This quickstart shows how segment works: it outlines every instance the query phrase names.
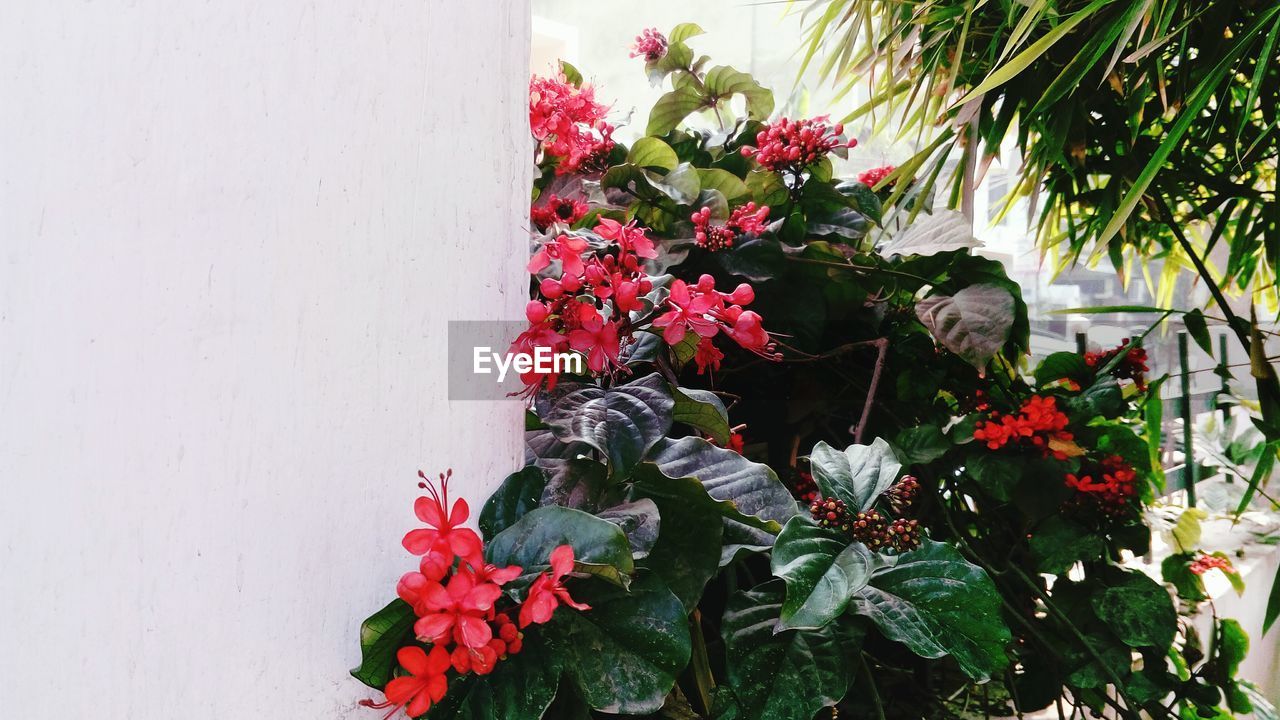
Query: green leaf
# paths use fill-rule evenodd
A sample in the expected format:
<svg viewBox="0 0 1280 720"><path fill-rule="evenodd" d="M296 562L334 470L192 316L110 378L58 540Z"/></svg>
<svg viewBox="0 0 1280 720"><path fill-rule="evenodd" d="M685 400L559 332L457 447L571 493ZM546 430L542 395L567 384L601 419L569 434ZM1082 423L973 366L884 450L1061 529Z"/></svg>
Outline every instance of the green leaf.
<svg viewBox="0 0 1280 720"><path fill-rule="evenodd" d="M574 684L586 702L595 710L616 714L643 714L657 711L690 659L691 647L685 608L655 574L639 577L627 592L597 584L576 586L572 589L574 599L592 606L590 610L579 612L566 608L559 609L545 628L546 638L563 665L565 674Z"/></svg>
<svg viewBox="0 0 1280 720"><path fill-rule="evenodd" d="M706 91L713 100L718 102L736 94L741 94L745 98L748 117L753 120L766 120L773 111L774 101L772 92L762 86L750 75L727 66L715 66L708 71L704 81Z"/></svg>
<svg viewBox="0 0 1280 720"><path fill-rule="evenodd" d="M605 454L615 471L627 471L670 430L674 403L666 383L659 375L654 374L628 384L607 389L588 387L569 393L557 401L545 420L557 438L563 442L583 442Z"/></svg>
<svg viewBox="0 0 1280 720"><path fill-rule="evenodd" d="M664 136L676 128L688 115L707 104L708 100L693 86L685 85L663 95L654 105L651 110L645 133L650 136Z"/></svg>
<svg viewBox="0 0 1280 720"><path fill-rule="evenodd" d="M874 575L870 583L854 598L853 611L872 620L886 637L902 643L921 657L935 658L950 654L966 675L978 682L985 681L1009 665L1005 648L1011 641L1011 634L1001 618L1001 600L995 585L983 570L969 563L951 545L926 540L920 549L898 556L896 565Z"/></svg>
<svg viewBox="0 0 1280 720"><path fill-rule="evenodd" d="M660 532L660 518L658 506L649 498L640 498L608 507L596 513L596 517L612 523L622 529L631 547L633 558L637 560L647 557L655 546Z"/></svg>
<svg viewBox="0 0 1280 720"><path fill-rule="evenodd" d="M743 180L726 170L715 168L704 168L698 170L702 189L712 189L720 191L729 203L734 203L738 200L747 198L751 195L751 191Z"/></svg>
<svg viewBox="0 0 1280 720"><path fill-rule="evenodd" d="M1201 577L1190 570L1190 564L1194 559L1194 555L1190 553L1175 553L1164 558L1161 563L1161 575L1163 582L1173 585L1179 597L1192 602L1199 602L1207 598L1204 585Z"/></svg>
<svg viewBox="0 0 1280 720"><path fill-rule="evenodd" d="M880 224L883 218L882 213L882 204L880 198L871 188L860 182L845 181L836 185L836 191L852 200L855 209L873 223Z"/></svg>
<svg viewBox="0 0 1280 720"><path fill-rule="evenodd" d="M845 612L854 594L866 586L875 563L874 555L861 543L854 543L801 517L794 517L784 527L774 546L771 561L772 573L786 582L786 598L782 606L777 630L810 629L823 628Z"/></svg>
<svg viewBox="0 0 1280 720"><path fill-rule="evenodd" d="M581 87L584 81L582 74L575 66L563 60L558 60L560 71L564 76L567 82L576 87Z"/></svg>
<svg viewBox="0 0 1280 720"><path fill-rule="evenodd" d="M726 272L756 282L770 280L778 274L785 260L785 254L780 243L773 238L753 238L741 243L736 243L733 248L712 254L711 258ZM808 312L813 313L809 307Z"/></svg>
<svg viewBox="0 0 1280 720"><path fill-rule="evenodd" d="M1116 635L1124 643L1132 647L1153 647L1163 653L1171 646L1177 629L1178 617L1169 594L1164 587L1142 572L1124 572L1124 578L1119 584L1096 591L1091 598L1091 604L1096 614Z"/></svg>
<svg viewBox="0 0 1280 720"><path fill-rule="evenodd" d="M1099 559L1106 551L1104 540L1086 528L1058 515L1047 518L1032 531L1029 541L1029 547L1036 562L1037 569L1043 573L1062 574L1078 561L1090 561Z"/></svg>
<svg viewBox="0 0 1280 720"><path fill-rule="evenodd" d="M1097 417L1114 418L1124 411L1125 405L1123 394L1116 380L1108 376L1099 378L1081 393L1068 399L1066 403L1067 411L1082 420L1087 420Z"/></svg>
<svg viewBox="0 0 1280 720"><path fill-rule="evenodd" d="M544 473L538 468L531 465L513 473L507 477L497 491L493 493L483 507L478 520L479 526L485 538L490 539L513 524L531 510L539 506L542 495L547 483Z"/></svg>
<svg viewBox="0 0 1280 720"><path fill-rule="evenodd" d="M397 598L362 623L360 631L360 640L362 659L361 664L350 671L351 675L368 686L381 690L390 680L397 665L396 654L399 649L414 641L413 627L417 617L409 604Z"/></svg>
<svg viewBox="0 0 1280 720"><path fill-rule="evenodd" d="M681 163L663 178L650 177L650 181L653 186L672 200L681 205L689 205L695 202L700 194L701 188L698 170L689 163Z"/></svg>
<svg viewBox="0 0 1280 720"><path fill-rule="evenodd" d="M653 463L661 473L670 478L696 478L714 500L731 502L739 513L762 521L776 532L788 519L797 514L796 504L790 493L768 466L748 460L736 452L718 447L700 438L687 437L676 440L665 439L657 444L646 460Z"/></svg>
<svg viewBox="0 0 1280 720"><path fill-rule="evenodd" d="M486 676L469 675L457 678L450 684L448 692L424 717L428 720L537 720L543 717L556 694L562 669L560 658L548 648L540 630L526 629L521 653L506 657ZM569 609L560 609L558 613L574 612Z"/></svg>
<svg viewBox="0 0 1280 720"><path fill-rule="evenodd" d="M814 479L824 496L835 497L845 502L851 512L864 511L872 507L877 499L896 481L901 468L888 443L881 438L876 438L871 445L851 445L842 452L834 449L823 441L816 446L810 456L811 469Z"/></svg>
<svg viewBox="0 0 1280 720"><path fill-rule="evenodd" d="M1080 382L1087 381L1092 375L1092 371L1081 355L1073 352L1056 352L1046 357L1036 368L1034 374L1037 385L1041 387L1060 380L1068 379Z"/></svg>
<svg viewBox="0 0 1280 720"><path fill-rule="evenodd" d="M775 582L730 596L721 624L724 641L727 682L747 718L767 718L771 720L811 720L822 708L833 706L844 697L853 680L853 664L850 660L859 650L863 634L851 622L836 622L820 630L774 632L782 610L782 593Z"/></svg>
<svg viewBox="0 0 1280 720"><path fill-rule="evenodd" d="M724 527L721 520L727 509L711 498L700 484L687 478L670 479L655 472L637 483L637 491L657 504L661 520L661 530L656 543L643 565L662 577L668 587L680 600L687 612L692 612L698 605L707 582L715 575L719 567Z"/></svg>
<svg viewBox="0 0 1280 720"><path fill-rule="evenodd" d="M666 142L654 137L641 137L631 148L627 155L626 161L642 168L670 171L675 169L680 162L674 150Z"/></svg>
<svg viewBox="0 0 1280 720"><path fill-rule="evenodd" d="M1218 621L1218 641L1215 647L1222 676L1226 678L1234 678L1247 654L1249 649L1249 637L1237 620L1225 618Z"/></svg>
<svg viewBox="0 0 1280 720"><path fill-rule="evenodd" d="M690 38L695 36L704 34L705 32L697 23L679 23L667 35L668 43L681 43Z"/></svg>
<svg viewBox="0 0 1280 720"><path fill-rule="evenodd" d="M634 570L632 549L622 529L616 524L579 510L557 506L547 506L530 511L517 522L491 539L486 545L485 552L488 561L500 566L519 566L528 574L548 565L552 551L561 545L572 545L577 570L595 575L616 584L625 586Z"/></svg>
<svg viewBox="0 0 1280 720"><path fill-rule="evenodd" d="M1013 328L1015 316L1015 297L1002 286L989 283L979 283L964 288L952 295L939 294L926 297L918 302L915 309L917 317L942 345L981 371L1007 341Z"/></svg>
<svg viewBox="0 0 1280 720"><path fill-rule="evenodd" d="M1205 318L1199 309L1193 309L1182 316L1185 328L1201 349L1211 357L1215 356L1211 339Z"/></svg>
<svg viewBox="0 0 1280 720"><path fill-rule="evenodd" d="M705 390L685 388L676 388L673 392L674 402L673 419L704 432L722 446L729 442L731 432L728 420L728 412L720 398L712 392Z"/></svg>
<svg viewBox="0 0 1280 720"><path fill-rule="evenodd" d="M777 207L786 203L789 196L788 190L782 179L781 175L776 172L761 170L753 170L747 174L745 182L751 193L753 200L759 205L766 205L772 207Z"/></svg>
<svg viewBox="0 0 1280 720"><path fill-rule="evenodd" d="M907 429L899 433L895 441L901 460L908 465L928 464L944 456L951 448L951 443L936 425L929 424Z"/></svg>

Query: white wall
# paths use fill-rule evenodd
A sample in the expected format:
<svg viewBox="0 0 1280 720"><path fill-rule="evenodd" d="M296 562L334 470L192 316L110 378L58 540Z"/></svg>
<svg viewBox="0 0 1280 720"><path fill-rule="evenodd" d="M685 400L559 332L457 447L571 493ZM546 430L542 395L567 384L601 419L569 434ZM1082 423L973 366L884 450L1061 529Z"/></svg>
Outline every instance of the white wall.
<svg viewBox="0 0 1280 720"><path fill-rule="evenodd" d="M454 468L477 502L519 461L518 403L447 403L444 382L445 320L521 317L528 200L526 102L529 8L524 1L141 0L109 2L13 1L0 16L0 676L0 717L17 719L304 718L376 717L353 703L368 694L345 672L358 661L357 624L394 595L394 579L412 564L398 540L411 525L416 469Z"/></svg>

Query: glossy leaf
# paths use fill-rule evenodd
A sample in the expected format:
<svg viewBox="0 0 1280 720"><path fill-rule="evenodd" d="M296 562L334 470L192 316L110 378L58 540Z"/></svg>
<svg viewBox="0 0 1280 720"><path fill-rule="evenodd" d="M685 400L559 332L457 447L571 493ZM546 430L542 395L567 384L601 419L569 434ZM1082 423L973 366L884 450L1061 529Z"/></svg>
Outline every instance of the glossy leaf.
<svg viewBox="0 0 1280 720"><path fill-rule="evenodd" d="M489 498L482 509L477 523L486 538L491 538L517 521L526 513L539 506L546 483L546 477L540 469L534 466L527 466L508 476L499 488Z"/></svg>
<svg viewBox="0 0 1280 720"><path fill-rule="evenodd" d="M853 680L853 658L859 653L862 632L849 621L835 623L820 630L774 632L782 609L782 593L775 582L730 596L721 624L721 632L724 640L727 683L745 717L775 720L810 720L823 708L832 706L844 697Z"/></svg>
<svg viewBox="0 0 1280 720"><path fill-rule="evenodd" d="M673 402L667 385L661 376L654 374L628 384L608 389L589 387L570 393L557 401L544 421L561 442L583 442L605 454L613 468L624 471L632 466L671 429Z"/></svg>
<svg viewBox="0 0 1280 720"><path fill-rule="evenodd" d="M973 222L963 214L954 210L943 209L928 215L922 214L903 231L897 235L879 251L887 258L895 255L910 256L931 256L941 253L978 247L982 244L973 234Z"/></svg>
<svg viewBox="0 0 1280 720"><path fill-rule="evenodd" d="M561 659L547 647L540 628L526 629L521 653L508 656L496 664L491 674L483 676L471 675L455 678L444 698L425 715L426 720L537 720L543 717L556 694L561 674ZM561 609L558 613L573 612L568 609Z"/></svg>
<svg viewBox="0 0 1280 720"><path fill-rule="evenodd" d="M719 397L710 391L690 388L678 388L673 391L674 402L673 419L690 426L704 433L721 445L726 445L729 441L731 433L726 409Z"/></svg>
<svg viewBox="0 0 1280 720"><path fill-rule="evenodd" d="M654 137L643 137L636 141L630 149L627 155L627 161L639 167L650 169L674 170L679 165L679 160L674 150L662 140Z"/></svg>
<svg viewBox="0 0 1280 720"><path fill-rule="evenodd" d="M390 680L397 665L396 654L399 649L414 640L413 626L417 619L410 605L397 598L362 623L360 631L360 640L362 660L360 665L350 671L351 675L368 686L381 690Z"/></svg>
<svg viewBox="0 0 1280 720"><path fill-rule="evenodd" d="M1100 590L1092 596L1092 606L1099 619L1106 623L1121 641L1132 647L1153 647L1163 652L1170 647L1177 629L1178 616L1168 592L1144 573L1134 571L1125 573L1122 582Z"/></svg>
<svg viewBox="0 0 1280 720"><path fill-rule="evenodd" d="M1007 667L1006 646L1011 642L1011 633L1002 620L1000 595L990 577L980 568L967 562L956 549L945 543L925 541L921 548L901 555L894 566L876 574L854 599L853 612L871 619L886 637L901 642L918 655L929 659L951 654L966 675L979 682L987 680Z"/></svg>
<svg viewBox="0 0 1280 720"><path fill-rule="evenodd" d="M876 562L874 554L861 543L853 542L802 517L795 517L790 520L778 537L772 552L771 571L786 582L786 597L781 609L777 630L812 629L825 627L843 613L856 593L866 586Z"/></svg>
<svg viewBox="0 0 1280 720"><path fill-rule="evenodd" d="M876 438L871 445L852 445L841 452L820 441L810 455L811 472L823 495L840 499L854 512L870 509L875 502L896 480L901 470L901 466L888 443L881 438Z"/></svg>
<svg viewBox="0 0 1280 720"><path fill-rule="evenodd" d="M919 300L915 309L917 316L934 337L945 347L980 370L984 368L1009 338L1014 323L1015 299L1009 291L997 285L982 283L963 288L953 296L935 295Z"/></svg>
<svg viewBox="0 0 1280 720"><path fill-rule="evenodd" d="M648 136L664 136L676 128L690 114L707 104L707 99L693 86L685 85L663 95L655 104L651 110L645 132Z"/></svg>
<svg viewBox="0 0 1280 720"><path fill-rule="evenodd" d="M559 609L544 631L565 672L585 701L597 711L618 714L641 714L657 711L674 685L678 674L690 662L691 646L685 608L656 575L650 574L636 580L628 593L608 586L582 584L573 589L575 600L589 604L591 610L579 612L566 608Z"/></svg>
<svg viewBox="0 0 1280 720"><path fill-rule="evenodd" d="M646 461L653 463L661 473L672 478L696 478L714 500L730 502L739 513L765 522L776 529L797 513L796 504L790 493L768 466L748 460L736 452L718 447L700 438L687 437L676 440L664 439L656 444Z"/></svg>
<svg viewBox="0 0 1280 720"><path fill-rule="evenodd" d="M572 545L579 570L593 574L617 584L625 585L634 567L631 547L622 529L616 524L579 510L556 506L546 506L529 512L517 522L491 539L485 547L487 560L499 566L519 566L527 573L535 572L548 565L552 550L561 545Z"/></svg>

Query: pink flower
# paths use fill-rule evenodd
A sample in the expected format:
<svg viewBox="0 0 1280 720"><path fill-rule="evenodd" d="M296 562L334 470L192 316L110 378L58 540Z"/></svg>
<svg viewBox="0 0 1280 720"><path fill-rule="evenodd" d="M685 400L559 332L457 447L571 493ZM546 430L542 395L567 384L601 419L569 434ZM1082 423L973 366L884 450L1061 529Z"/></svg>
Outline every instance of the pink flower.
<svg viewBox="0 0 1280 720"><path fill-rule="evenodd" d="M477 583L475 575L469 572L458 572L453 575L446 587L437 582L430 582L423 587L422 600L426 612L421 614L414 626L415 636L425 642L446 644L451 636L457 644L472 648L477 648L487 644L492 637L492 629L485 619L502 593L501 588L496 584L488 582Z"/></svg>
<svg viewBox="0 0 1280 720"><path fill-rule="evenodd" d="M719 325L708 315L715 306L716 296L693 290L683 280L674 280L667 302L671 309L654 320L653 325L664 329L663 336L668 345L676 345L683 340L688 331L692 331L704 338L713 337L719 330Z"/></svg>
<svg viewBox="0 0 1280 720"><path fill-rule="evenodd" d="M430 496L419 497L415 503L415 514L430 528L412 530L404 536L402 543L406 550L415 555L422 555L421 569L423 574L429 578L437 580L443 578L453 564L455 557L460 557L475 566L483 563L481 539L473 530L461 526L469 518L469 507L464 499L458 498L446 516L445 507L448 503L447 485L452 471L439 476L439 491L431 484L427 483L425 474L420 471L419 476L425 481L418 485L429 492Z"/></svg>
<svg viewBox="0 0 1280 720"><path fill-rule="evenodd" d="M450 654L442 647L433 647L430 654L416 646L407 646L397 650L397 662L410 674L394 678L389 681L384 691L386 701L376 704L369 700L361 701L361 705L377 709L391 707L390 712L384 717L389 718L403 706L408 717L415 718L426 713L435 702L439 702L446 694L448 685L445 673L450 665Z"/></svg>
<svg viewBox="0 0 1280 720"><path fill-rule="evenodd" d="M574 553L571 545L561 545L552 552L550 558L551 573L542 573L533 583L519 613L519 625L522 629L532 623L542 624L550 620L556 608L562 604L580 611L589 610L590 606L574 601L561 581L574 568Z"/></svg>
<svg viewBox="0 0 1280 720"><path fill-rule="evenodd" d="M575 87L562 76L555 78L532 77L530 85L529 102L530 129L545 155L556 160L556 174L568 174L594 164L615 146L611 136L614 128L604 120L608 107L595 101L593 88L587 85Z"/></svg>
<svg viewBox="0 0 1280 720"><path fill-rule="evenodd" d="M587 366L593 372L604 372L607 367L618 365L620 348L617 323L606 321L588 305L580 304L592 310L591 315L583 321L580 327L570 332L568 336L570 347L587 355Z"/></svg>
<svg viewBox="0 0 1280 720"><path fill-rule="evenodd" d="M768 333L763 329L761 316L751 310L743 311L739 306L732 306L725 311L731 323L724 331L743 348L755 352L761 353L765 352L770 344Z"/></svg>
<svg viewBox="0 0 1280 720"><path fill-rule="evenodd" d="M561 198L554 194L550 194L543 205L531 207L531 222L540 230L545 230L555 223L571 225L584 216L588 210L587 204L578 200L566 198Z"/></svg>
<svg viewBox="0 0 1280 720"><path fill-rule="evenodd" d="M781 172L798 173L821 160L834 150L856 146L856 139L845 140L842 136L844 129L842 124L831 125L825 115L810 119L792 120L785 117L767 125L756 136L756 146L743 146L741 154L748 157L755 156L757 162L766 169Z"/></svg>
<svg viewBox="0 0 1280 720"><path fill-rule="evenodd" d="M624 252L632 252L636 255L643 258L657 258L657 250L642 228L636 227L635 220L624 225L609 218L600 218L594 230L600 237L616 241Z"/></svg>
<svg viewBox="0 0 1280 720"><path fill-rule="evenodd" d="M631 58L644 57L647 62L655 62L666 55L668 48L668 39L655 28L647 28L637 36L632 46Z"/></svg>
<svg viewBox="0 0 1280 720"><path fill-rule="evenodd" d="M554 259L561 262L563 275L578 278L586 271L581 255L588 249L588 243L584 238L566 235L561 235L556 238L543 243L530 260L527 267L528 271L535 274L549 266Z"/></svg>
<svg viewBox="0 0 1280 720"><path fill-rule="evenodd" d="M867 170L857 176L857 181L869 187L874 187L879 184L896 169L893 165L886 165Z"/></svg>

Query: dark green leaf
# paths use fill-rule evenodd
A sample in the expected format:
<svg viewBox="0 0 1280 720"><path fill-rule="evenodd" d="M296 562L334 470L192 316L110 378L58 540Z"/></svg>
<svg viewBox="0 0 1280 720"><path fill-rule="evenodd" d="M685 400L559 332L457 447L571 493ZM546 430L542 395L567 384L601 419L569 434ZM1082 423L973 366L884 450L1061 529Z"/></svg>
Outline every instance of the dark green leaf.
<svg viewBox="0 0 1280 720"><path fill-rule="evenodd" d="M702 484L709 496L718 501L729 501L743 515L763 521L770 528L780 530L782 524L797 513L796 504L790 493L768 466L748 460L736 452L718 447L700 438L686 437L676 440L664 439L656 445L646 460L653 463L661 473L670 478L695 478Z"/></svg>
<svg viewBox="0 0 1280 720"><path fill-rule="evenodd" d="M417 618L410 605L397 598L362 623L360 631L360 640L362 660L360 665L350 671L351 675L368 686L381 690L390 680L397 665L396 654L398 650L414 640L413 626Z"/></svg>
<svg viewBox="0 0 1280 720"><path fill-rule="evenodd" d="M1005 649L1011 641L1011 634L1001 618L1001 600L995 585L983 570L969 563L950 545L926 540L921 548L899 556L896 565L874 575L870 584L855 596L853 611L872 620L886 637L901 642L921 657L935 658L950 654L970 678L982 682L1003 670L1009 664Z"/></svg>
<svg viewBox="0 0 1280 720"><path fill-rule="evenodd" d="M862 511L871 508L875 502L896 480L901 468L890 447L882 438L876 438L871 445L851 445L842 452L836 450L824 442L818 442L810 456L811 469L814 478L824 496L835 497L845 502L851 511Z"/></svg>
<svg viewBox="0 0 1280 720"><path fill-rule="evenodd" d="M605 454L615 471L626 472L671 429L673 403L667 383L659 375L654 374L628 384L608 389L589 387L572 392L559 399L546 417L546 423L561 442L584 442Z"/></svg>
<svg viewBox="0 0 1280 720"><path fill-rule="evenodd" d="M1094 593L1092 597L1092 607L1099 618L1125 643L1133 647L1153 647L1163 652L1170 647L1177 629L1177 613L1166 589L1141 572L1126 572L1121 582Z"/></svg>
<svg viewBox="0 0 1280 720"><path fill-rule="evenodd" d="M1205 318L1199 309L1194 309L1184 314L1183 319L1185 328L1201 349L1211 357L1215 356L1211 339Z"/></svg>
<svg viewBox="0 0 1280 720"><path fill-rule="evenodd" d="M623 531L631 547L633 558L639 560L649 555L658 539L660 531L660 517L658 508L654 502L646 497L609 507L596 513L597 517L619 526Z"/></svg>
<svg viewBox="0 0 1280 720"><path fill-rule="evenodd" d="M930 424L907 429L901 432L896 439L895 445L899 452L900 459L908 465L928 464L944 456L951 449L951 444L939 428L935 425Z"/></svg>
<svg viewBox="0 0 1280 720"><path fill-rule="evenodd" d="M710 391L686 388L678 388L673 391L674 401L673 419L699 430L711 437L720 445L727 445L731 435L727 410L719 397Z"/></svg>
<svg viewBox="0 0 1280 720"><path fill-rule="evenodd" d="M1067 379L1079 382L1087 381L1092 375L1092 371L1081 355L1073 352L1057 352L1046 357L1036 368L1034 375L1037 384L1041 387L1060 380Z"/></svg>
<svg viewBox="0 0 1280 720"><path fill-rule="evenodd" d="M774 546L771 561L772 573L786 582L786 599L782 606L777 630L812 629L825 627L844 612L855 594L868 584L875 561L874 555L864 544L849 540L802 517L794 517L784 527Z"/></svg>
<svg viewBox="0 0 1280 720"><path fill-rule="evenodd" d="M508 476L485 504L479 516L478 523L484 537L490 539L516 522L525 514L539 505L546 483L546 477L540 469L534 466L528 466Z"/></svg>
<svg viewBox="0 0 1280 720"><path fill-rule="evenodd" d="M519 566L528 574L549 564L550 555L556 547L567 544L573 547L578 570L596 575L617 584L625 585L634 569L631 546L619 525L578 510L556 506L547 506L530 511L517 522L490 540L484 548L488 561L500 566Z"/></svg>
<svg viewBox="0 0 1280 720"><path fill-rule="evenodd" d="M642 714L658 710L674 685L677 674L684 669L690 660L691 648L685 609L657 575L650 574L637 579L628 592L600 585L582 584L571 588L575 600L589 604L591 610L579 612L566 608L559 609L545 628L546 635L568 676L589 705L599 711L617 714Z"/></svg>
<svg viewBox="0 0 1280 720"><path fill-rule="evenodd" d="M816 631L774 631L782 610L782 595L776 583L769 583L751 591L737 593L730 597L721 625L725 648L727 681L746 717L776 720L811 720L822 708L832 706L844 697L853 679L853 663L848 659L858 653L862 633L850 622L838 622Z"/></svg>
<svg viewBox="0 0 1280 720"><path fill-rule="evenodd" d="M643 565L662 577L667 585L690 613L696 608L706 584L715 574L719 567L724 526L721 515L735 513L710 497L699 483L688 478L670 479L658 473L644 473L637 469L637 491L656 503L661 517L661 531L655 545Z"/></svg>
<svg viewBox="0 0 1280 720"><path fill-rule="evenodd" d="M455 678L444 698L425 715L426 720L537 720L543 717L556 693L561 671L561 659L547 648L540 629L526 631L521 652L507 657L497 664L491 674L484 676L471 675ZM569 609L560 609L557 614L573 612Z"/></svg>
<svg viewBox="0 0 1280 720"><path fill-rule="evenodd" d="M1029 543L1032 554L1036 561L1038 570L1043 573L1058 574L1064 573L1077 562L1098 560L1105 552L1106 548L1102 539L1091 531L1059 515L1055 515L1044 520L1032 531Z"/></svg>

